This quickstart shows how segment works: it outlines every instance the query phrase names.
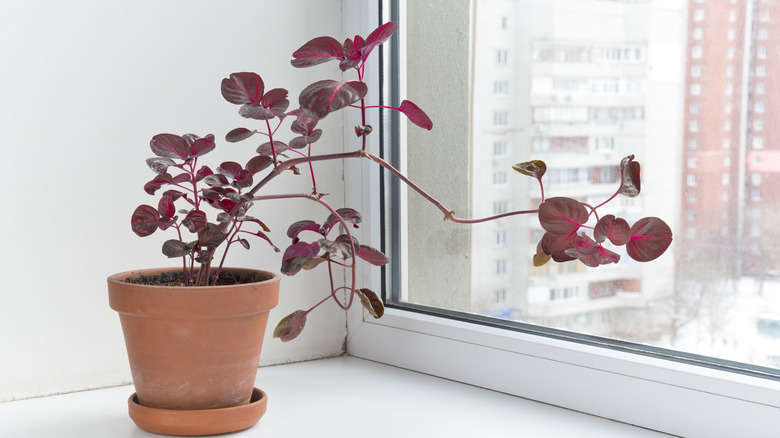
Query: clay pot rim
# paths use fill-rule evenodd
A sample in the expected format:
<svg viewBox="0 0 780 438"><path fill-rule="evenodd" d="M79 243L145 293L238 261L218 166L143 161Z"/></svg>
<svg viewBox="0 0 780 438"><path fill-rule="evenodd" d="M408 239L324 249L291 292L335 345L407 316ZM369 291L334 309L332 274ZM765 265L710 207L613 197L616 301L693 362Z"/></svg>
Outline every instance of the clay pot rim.
<svg viewBox="0 0 780 438"><path fill-rule="evenodd" d="M162 268L150 268L130 270L117 273L111 275L106 279L110 283L119 283L128 288L139 288L160 290L185 289L189 291L194 291L208 289L214 289L231 288L239 285L260 284L280 282L281 276L278 272L250 268L224 267L223 271L237 272L258 273L265 274L268 278L264 280L230 285L181 286L159 285L151 285L131 283L125 282L124 279L137 276L176 271L181 271L182 267L164 267Z"/></svg>

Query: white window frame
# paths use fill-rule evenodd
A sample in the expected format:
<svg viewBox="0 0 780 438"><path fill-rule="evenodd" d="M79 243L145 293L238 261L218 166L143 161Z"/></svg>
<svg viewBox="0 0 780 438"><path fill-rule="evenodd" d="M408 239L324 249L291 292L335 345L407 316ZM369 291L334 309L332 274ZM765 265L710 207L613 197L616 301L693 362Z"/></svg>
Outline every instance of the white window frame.
<svg viewBox="0 0 780 438"><path fill-rule="evenodd" d="M382 318L378 320L355 308L347 313L348 327L347 351L352 355L607 418L685 437L774 437L780 427L780 382L773 380L654 357L623 350L483 325L389 307ZM381 241L376 197L368 197L366 188L379 186L379 173L374 166L365 166L360 159L358 165L347 162L347 177L359 183L350 185L358 189L346 192L347 202L364 213L365 220L358 239L375 244ZM344 0L346 35L366 35L376 27L377 5L359 0ZM366 268L360 272L361 283L381 288L381 276L377 268ZM405 34L402 23L399 29L402 48ZM354 126L354 120L345 120L346 126ZM377 74L367 81L377 84ZM393 410L403 413L403 405Z"/></svg>

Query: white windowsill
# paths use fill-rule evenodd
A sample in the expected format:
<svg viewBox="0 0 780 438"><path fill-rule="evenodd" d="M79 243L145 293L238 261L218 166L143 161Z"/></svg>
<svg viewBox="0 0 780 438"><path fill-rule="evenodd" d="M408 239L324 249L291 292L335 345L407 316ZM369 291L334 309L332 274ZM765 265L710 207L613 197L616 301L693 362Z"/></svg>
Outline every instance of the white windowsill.
<svg viewBox="0 0 780 438"><path fill-rule="evenodd" d="M229 435L237 437L365 437L505 437L524 436L538 438L561 437L597 437L601 438L658 437L667 435L508 395L352 357L340 357L259 369L257 386L269 394L268 411L258 424L247 430ZM131 385L0 404L0 435L18 438L56 437L61 438L147 437L160 436L144 432L136 427L128 416L126 400L133 391Z"/></svg>

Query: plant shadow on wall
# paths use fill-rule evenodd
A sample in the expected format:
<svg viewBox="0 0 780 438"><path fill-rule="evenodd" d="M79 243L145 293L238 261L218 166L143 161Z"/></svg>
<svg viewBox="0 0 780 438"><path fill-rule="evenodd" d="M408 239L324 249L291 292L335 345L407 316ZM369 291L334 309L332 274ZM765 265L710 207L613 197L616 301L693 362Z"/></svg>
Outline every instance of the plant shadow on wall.
<svg viewBox="0 0 780 438"><path fill-rule="evenodd" d="M640 166L632 154L620 162L621 182L614 196L595 206L567 197L544 198L543 176L546 170L545 162L536 160L513 165L514 170L540 181L542 198L538 209L515 211L483 218L461 219L380 157L366 150L367 138L373 131L366 118L367 110L383 109L402 112L414 125L430 130L434 125L425 112L406 99L397 107L383 107L366 104L367 85L363 82L367 59L377 47L388 40L396 30L395 23L385 23L365 38L357 36L342 43L331 37L318 37L301 46L293 55L292 65L301 69L330 61L337 61L342 71L355 73L358 79L349 81L321 80L303 89L298 96L298 108L289 111L288 90L281 88L267 89L258 73L237 72L222 80L221 91L226 101L240 106L238 114L255 122L254 128L237 128L226 134L225 141L236 142L262 137L256 155L244 164L226 160L213 169L201 163L201 158L215 148L215 136L158 134L149 142L154 156L146 161L156 176L143 187L150 196L160 193L157 207L141 204L132 215L132 229L139 237L149 236L158 230L172 230L176 237L163 243L162 252L168 257L181 259L181 270L174 281L185 286L202 286L221 282L226 253L236 246L251 249L250 238L258 239L280 253L262 219L249 214L254 205L270 200L298 198L318 203L323 207L324 221L304 219L290 225L286 234L291 241L282 254L281 273L288 275L322 267L328 270L330 284L323 285L323 298L307 310L299 310L281 319L273 334L286 343L300 334L311 311L330 299L346 310L352 306L355 296L370 314L379 319L385 310L378 294L357 284L356 268L359 260L381 267L390 260L379 250L359 243L349 230L362 222L361 214L352 208L336 208L328 202L326 193L317 184L316 164L329 160L365 159L381 166L441 210L446 220L467 224L489 221L513 215L536 214L545 233L538 243L533 262L537 267L549 261L562 262L578 260L590 267L619 262L620 256L607 247L607 241L613 245L625 246L629 257L641 262L653 260L665 252L672 240L672 231L661 218L646 217L629 226L626 220L610 214L600 215L597 211L619 195L634 197L640 193ZM318 152L323 131L317 127L318 121L341 109L360 112L361 122L354 130L357 140L353 150L345 152ZM312 192L263 195L261 191L270 181L282 175L311 179ZM280 129L289 122L292 138L285 142L280 140ZM337 284L334 270L347 269L346 284ZM210 220L207 210L215 214Z"/></svg>

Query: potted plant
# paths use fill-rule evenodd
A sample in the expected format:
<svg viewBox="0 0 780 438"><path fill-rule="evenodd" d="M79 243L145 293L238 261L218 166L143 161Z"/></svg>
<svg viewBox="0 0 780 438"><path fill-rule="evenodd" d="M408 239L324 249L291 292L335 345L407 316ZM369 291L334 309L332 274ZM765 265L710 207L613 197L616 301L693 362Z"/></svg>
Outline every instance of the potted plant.
<svg viewBox="0 0 780 438"><path fill-rule="evenodd" d="M461 219L377 155L365 150L372 127L366 123L366 110L377 108L366 103L367 86L363 81L367 60L375 48L388 40L396 30L395 23L386 23L364 38L359 36L340 42L331 37L315 37L293 53L292 65L301 69L336 60L342 71L356 73L355 81L322 80L309 85L298 94L298 107L289 111L288 91L282 88L267 89L260 75L246 72L234 73L221 81L221 93L228 102L239 105L238 113L258 127L233 129L224 136L229 143L262 138L256 154L246 164L226 160L213 168L201 163L204 156L216 148L215 136L155 134L149 145L155 156L146 162L155 175L143 189L158 198L157 206L141 205L131 215L132 230L142 238L159 230L172 232L175 237L163 243L162 254L182 261L179 268L129 271L108 278L110 306L120 314L136 392L128 401L131 416L141 428L155 432L186 435L224 433L252 426L264 413L267 396L253 385L269 310L277 304L280 275L265 271L224 267L226 253L237 245L249 249L257 238L280 253L261 218L252 215L254 205L270 199L300 198L322 205L324 222L305 219L292 223L285 232L290 241L281 257L280 274L291 275L310 269L349 270L347 285L325 284L324 298L310 308L294 312L278 322L273 335L286 343L301 334L309 313L331 298L346 311L357 300L373 317L380 318L385 310L378 294L356 283L357 260L381 267L389 261L381 251L359 242L349 230L363 220L358 210L333 206L317 184L316 165L329 160L366 159L383 167L441 210L446 220L462 223L475 223L513 215L536 214L546 232L538 244L534 262L537 267L549 261L564 262L578 259L590 267L619 261L620 256L605 246L607 239L614 245L626 245L629 257L645 262L660 256L672 241L671 231L661 218L643 218L631 226L623 219L610 215L599 216L597 210L618 195L637 196L640 191L639 164L631 155L620 162L621 183L613 196L595 207L568 197L542 198L539 209L516 211L479 219ZM347 109L359 110L362 122L354 128L358 144L351 150L317 152L322 132L316 124L331 113ZM310 179L313 188L308 193L262 194L262 189L272 180L283 175ZM434 126L429 117L415 104L405 99L398 107L384 109L402 112L411 122L429 131ZM547 166L539 160L515 164L514 169L541 182ZM279 129L289 125L293 138L281 142Z"/></svg>

